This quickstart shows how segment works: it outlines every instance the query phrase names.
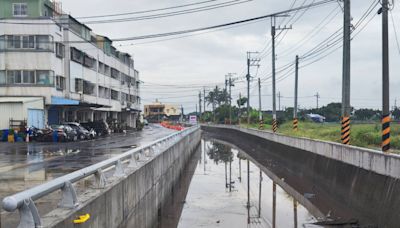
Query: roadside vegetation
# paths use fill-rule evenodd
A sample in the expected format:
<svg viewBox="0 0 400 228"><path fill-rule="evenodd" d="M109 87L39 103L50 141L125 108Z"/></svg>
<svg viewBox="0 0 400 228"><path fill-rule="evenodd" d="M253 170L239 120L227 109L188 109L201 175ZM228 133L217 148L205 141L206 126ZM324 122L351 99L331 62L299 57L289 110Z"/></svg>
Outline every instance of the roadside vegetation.
<svg viewBox="0 0 400 228"><path fill-rule="evenodd" d="M298 131L293 131L291 122L286 122L280 125L278 129L278 133L296 137L302 137L327 141L331 141L340 143L340 131L341 127L339 123L315 123L307 121L300 121ZM357 123L351 125L351 145L374 149L380 149L381 141L381 124L377 122L378 123ZM400 151L400 127L399 123L393 122L391 125L391 148L397 151ZM249 125L245 124L241 124L240 126L258 129L259 125L254 123ZM270 130L272 129L271 125L265 124L264 127L265 130Z"/></svg>
<svg viewBox="0 0 400 228"><path fill-rule="evenodd" d="M289 107L277 112L277 118L279 123L278 133L298 137L303 137L336 142L340 143L340 136L341 128L340 123L341 103L331 103L317 109L300 109L298 113L299 125L299 130L296 132L292 130L293 107ZM232 100L232 107L228 103L229 95L222 89L217 87L206 96L206 102L211 110L201 113L201 121L206 122L224 124L239 124L244 127L259 128L259 112L255 109L250 109L250 124L245 124L247 121L247 98L243 97L237 100ZM381 150L381 111L372 109L354 109L352 113L351 134L351 145ZM400 153L400 109L396 108L392 111L391 136L391 147L393 152ZM271 130L272 118L270 111L263 111L264 130ZM307 118L307 114L312 114L310 113L323 115L326 119L326 123L315 123Z"/></svg>

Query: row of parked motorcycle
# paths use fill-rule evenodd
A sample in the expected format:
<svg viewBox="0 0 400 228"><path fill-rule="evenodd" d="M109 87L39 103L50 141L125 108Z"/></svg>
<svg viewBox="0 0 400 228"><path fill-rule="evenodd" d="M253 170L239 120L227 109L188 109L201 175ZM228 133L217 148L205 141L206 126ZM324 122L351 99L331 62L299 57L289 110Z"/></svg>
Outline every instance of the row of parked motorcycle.
<svg viewBox="0 0 400 228"><path fill-rule="evenodd" d="M97 122L80 123L74 122L70 122L64 123L60 125L50 125L44 129L40 129L33 127L29 127L28 132L30 136L30 140L42 142L67 142L81 140L87 140L96 138L101 136L110 134L110 129L108 125L105 121L95 121Z"/></svg>

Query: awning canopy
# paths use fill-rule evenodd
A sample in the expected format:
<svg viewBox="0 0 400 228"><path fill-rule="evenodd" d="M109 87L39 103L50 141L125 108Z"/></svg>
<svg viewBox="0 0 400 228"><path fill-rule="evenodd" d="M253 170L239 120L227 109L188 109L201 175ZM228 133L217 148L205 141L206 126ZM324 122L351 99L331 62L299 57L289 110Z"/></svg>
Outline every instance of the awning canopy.
<svg viewBox="0 0 400 228"><path fill-rule="evenodd" d="M52 96L51 99L51 105L79 105L80 102L76 100L68 99L65 98Z"/></svg>

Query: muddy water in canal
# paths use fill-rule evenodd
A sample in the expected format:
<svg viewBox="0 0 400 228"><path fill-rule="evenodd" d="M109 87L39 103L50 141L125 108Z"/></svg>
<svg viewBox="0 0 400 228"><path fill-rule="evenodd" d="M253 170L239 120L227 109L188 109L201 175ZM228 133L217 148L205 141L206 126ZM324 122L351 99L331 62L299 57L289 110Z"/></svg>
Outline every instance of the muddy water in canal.
<svg viewBox="0 0 400 228"><path fill-rule="evenodd" d="M318 210L307 204L308 209L298 201L307 202L307 198L313 198L312 194L301 195L295 192L289 186L288 191L283 189L277 182L284 183L269 173L261 166L244 152L227 143L211 139L203 139L199 149L193 156L183 176L172 197L163 211L159 227L166 228L179 227L183 228L194 227L221 227L232 228L255 227L319 227L311 223L317 222ZM295 193L296 198L290 194Z"/></svg>

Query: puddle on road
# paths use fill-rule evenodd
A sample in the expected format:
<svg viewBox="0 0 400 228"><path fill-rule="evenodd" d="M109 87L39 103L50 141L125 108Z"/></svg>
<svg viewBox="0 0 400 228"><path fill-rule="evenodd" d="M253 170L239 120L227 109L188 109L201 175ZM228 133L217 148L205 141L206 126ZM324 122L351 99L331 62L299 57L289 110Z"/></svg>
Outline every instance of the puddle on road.
<svg viewBox="0 0 400 228"><path fill-rule="evenodd" d="M201 149L192 158L191 162L195 164L185 175L189 175L188 183L180 183L180 188L189 188L185 191L179 188L171 201L175 212L180 214L171 215L171 208L163 211L160 227L164 228L177 227L183 228L210 227L240 228L247 227L319 227L311 224L317 221L314 215L264 173L258 166L249 160L248 162L246 154L222 142L202 140ZM181 209L176 209L176 204L180 204ZM171 222L173 216L177 221ZM302 196L302 201L307 197Z"/></svg>

